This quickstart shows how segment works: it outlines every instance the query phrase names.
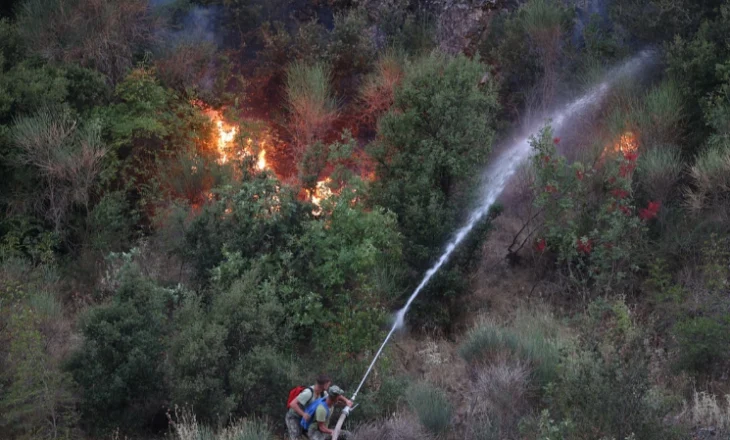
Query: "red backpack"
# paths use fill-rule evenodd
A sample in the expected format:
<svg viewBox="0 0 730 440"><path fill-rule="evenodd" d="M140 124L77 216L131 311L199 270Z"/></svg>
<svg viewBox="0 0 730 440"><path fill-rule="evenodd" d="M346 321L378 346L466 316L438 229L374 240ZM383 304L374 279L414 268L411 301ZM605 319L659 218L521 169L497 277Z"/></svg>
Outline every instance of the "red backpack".
<svg viewBox="0 0 730 440"><path fill-rule="evenodd" d="M312 393L312 397L314 398L313 388L309 387L301 386L297 386L290 390L289 395L287 401L287 408L290 408L292 404L302 391L309 389Z"/></svg>

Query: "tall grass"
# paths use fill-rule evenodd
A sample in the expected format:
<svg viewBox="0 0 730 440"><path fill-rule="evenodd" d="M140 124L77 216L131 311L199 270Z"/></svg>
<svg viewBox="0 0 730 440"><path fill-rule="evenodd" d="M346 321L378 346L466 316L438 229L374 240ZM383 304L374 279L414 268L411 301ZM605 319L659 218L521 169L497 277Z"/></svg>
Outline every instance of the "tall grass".
<svg viewBox="0 0 730 440"><path fill-rule="evenodd" d="M690 169L690 176L693 182L693 188L687 190L686 194L688 207L696 213L708 208L715 206L723 202L722 194L730 190L730 152L723 148L714 146L706 149L697 157L695 163Z"/></svg>
<svg viewBox="0 0 730 440"><path fill-rule="evenodd" d="M532 378L542 385L552 382L557 376L560 360L559 348L555 335L550 335L539 322L530 322L529 318L524 317L516 320L512 327L508 328L487 322L473 329L467 336L459 349L460 356L470 363L489 362L504 354L513 356L529 365L532 370Z"/></svg>
<svg viewBox="0 0 730 440"><path fill-rule="evenodd" d="M194 413L189 409L176 409L174 418L168 415L170 419L171 432L168 436L168 440L274 440L274 436L272 431L264 422L254 419L249 420L245 419L240 420L217 432L209 427L199 423Z"/></svg>
<svg viewBox="0 0 730 440"><path fill-rule="evenodd" d="M412 384L406 391L405 398L409 406L414 412L423 426L434 435L439 436L446 433L451 423L452 412L452 408L443 391L429 384L423 383Z"/></svg>
<svg viewBox="0 0 730 440"><path fill-rule="evenodd" d="M641 101L641 106L631 110L635 115L642 138L650 141L655 144L676 143L680 140L682 133L682 122L685 118L684 107L684 100L680 91L676 84L670 81L666 81L651 89Z"/></svg>
<svg viewBox="0 0 730 440"><path fill-rule="evenodd" d="M723 399L706 392L700 392L694 391L692 400L689 404L685 404L685 412L689 417L692 424L696 427L712 427L717 429L726 434L730 431L730 395L725 395Z"/></svg>
<svg viewBox="0 0 730 440"><path fill-rule="evenodd" d="M301 61L296 61L288 67L286 82L286 97L291 117L290 121L291 127L299 152L302 153L306 147L324 135L336 118L338 113L336 100L331 87L331 72L329 66L322 63L309 64Z"/></svg>
<svg viewBox="0 0 730 440"><path fill-rule="evenodd" d="M432 440L433 436L428 432L424 428L418 421L403 415L396 415L386 420L381 420L364 424L358 427L354 433L354 440Z"/></svg>
<svg viewBox="0 0 730 440"><path fill-rule="evenodd" d="M531 35L538 35L545 30L550 29L560 28L564 17L563 12L562 5L552 0L530 0L522 6L522 11L524 12L523 23L526 31Z"/></svg>
<svg viewBox="0 0 730 440"><path fill-rule="evenodd" d="M676 146L670 145L661 145L650 149L641 155L638 162L638 170L637 174L640 184L643 189L651 199L658 200L665 202L673 192L674 187L679 180L683 166L679 150Z"/></svg>

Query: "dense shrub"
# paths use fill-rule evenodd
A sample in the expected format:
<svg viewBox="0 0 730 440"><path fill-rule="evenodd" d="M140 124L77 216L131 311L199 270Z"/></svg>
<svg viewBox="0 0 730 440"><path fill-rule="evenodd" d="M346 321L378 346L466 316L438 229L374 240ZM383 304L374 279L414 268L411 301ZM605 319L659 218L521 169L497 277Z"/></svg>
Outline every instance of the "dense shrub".
<svg viewBox="0 0 730 440"><path fill-rule="evenodd" d="M730 341L730 317L724 316L717 318L699 316L685 318L675 325L674 330L680 349L680 366L694 370L708 370L719 361L728 360L728 354L725 348Z"/></svg>
<svg viewBox="0 0 730 440"><path fill-rule="evenodd" d="M438 436L446 433L451 424L452 410L451 404L447 399L445 393L439 389L425 383L412 384L406 391L405 397L408 404L417 416L422 425L434 435Z"/></svg>
<svg viewBox="0 0 730 440"><path fill-rule="evenodd" d="M28 0L22 2L18 15L19 29L24 40L36 54L47 59L59 62L76 62L86 67L94 68L105 74L113 82L119 81L134 64L136 54L148 45L153 36L155 26L146 1L137 0L120 3L116 2L85 0L76 0L69 2L54 0Z"/></svg>
<svg viewBox="0 0 730 440"><path fill-rule="evenodd" d="M81 411L86 420L94 420L96 429L111 428L119 425L139 427L148 421L160 408L160 404L166 390L163 379L164 351L164 338L168 331L169 322L166 311L171 292L157 286L142 276L138 268L127 267L121 276L120 286L111 304L94 307L83 317L81 325L83 343L69 360L68 369L82 390Z"/></svg>
<svg viewBox="0 0 730 440"><path fill-rule="evenodd" d="M459 353L467 362L476 363L493 360L505 352L528 364L532 367L535 381L544 386L554 380L557 376L560 357L557 344L537 329L525 331L501 327L494 324L483 324L470 332L459 348Z"/></svg>

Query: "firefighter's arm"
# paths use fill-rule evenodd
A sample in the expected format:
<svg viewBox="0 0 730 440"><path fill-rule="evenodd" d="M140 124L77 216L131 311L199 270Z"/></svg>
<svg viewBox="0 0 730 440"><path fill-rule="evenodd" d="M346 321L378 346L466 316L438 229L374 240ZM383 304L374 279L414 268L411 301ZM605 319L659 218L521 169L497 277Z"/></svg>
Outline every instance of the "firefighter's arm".
<svg viewBox="0 0 730 440"><path fill-rule="evenodd" d="M353 402L348 399L344 396L341 395L337 397L337 403L341 403L349 407L352 407L353 403Z"/></svg>
<svg viewBox="0 0 730 440"><path fill-rule="evenodd" d="M291 406L290 406L293 411L306 420L309 420L310 416L305 412L300 404L296 401L296 400L292 402Z"/></svg>
<svg viewBox="0 0 730 440"><path fill-rule="evenodd" d="M325 434L333 434L333 430L329 429L326 424L325 422L318 422L318 427L319 431Z"/></svg>

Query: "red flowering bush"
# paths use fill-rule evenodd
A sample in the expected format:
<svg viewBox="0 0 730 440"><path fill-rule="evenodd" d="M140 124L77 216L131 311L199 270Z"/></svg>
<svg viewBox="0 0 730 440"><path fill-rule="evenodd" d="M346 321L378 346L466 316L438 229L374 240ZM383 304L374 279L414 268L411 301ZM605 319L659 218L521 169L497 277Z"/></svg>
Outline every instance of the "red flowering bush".
<svg viewBox="0 0 730 440"><path fill-rule="evenodd" d="M569 163L556 150L556 142L549 127L543 130L538 138L533 139L532 146L535 153L532 163L535 171L535 205L543 214L543 223L540 238L535 244L535 250L541 253L550 250L564 269L569 278L583 286L591 285L603 290L618 288L620 284L625 283L638 268L637 263L646 239L646 221L656 216L660 206L657 202L652 202L637 215L632 189L633 177L639 155L635 152L626 152L603 164L599 170L593 169L587 171L581 163Z"/></svg>
<svg viewBox="0 0 730 440"><path fill-rule="evenodd" d="M661 201L650 201L647 207L641 210L639 215L641 219L647 221L652 219L656 217L661 207Z"/></svg>

